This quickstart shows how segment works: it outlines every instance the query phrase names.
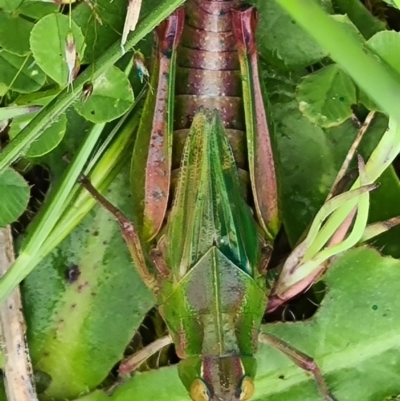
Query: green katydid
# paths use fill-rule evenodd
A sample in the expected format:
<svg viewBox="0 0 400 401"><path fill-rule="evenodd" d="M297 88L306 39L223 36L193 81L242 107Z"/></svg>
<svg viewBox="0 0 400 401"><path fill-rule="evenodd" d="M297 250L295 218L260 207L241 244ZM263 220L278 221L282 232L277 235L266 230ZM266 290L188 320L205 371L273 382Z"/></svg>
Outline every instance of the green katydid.
<svg viewBox="0 0 400 401"><path fill-rule="evenodd" d="M274 238L280 226L277 202L278 194L273 155L262 86L259 77L255 32L257 14L254 8L241 5L239 0L203 1L188 0L184 8L176 10L157 30L157 46L150 85L156 90L149 91L132 158L132 175L135 218L133 224L99 194L85 178L82 182L95 198L117 217L137 269L143 281L155 293L160 311L170 332L170 337L159 342L150 352L172 341L180 358L179 374L193 401L247 401L253 396L258 341L267 342L284 352L299 366L313 373L322 396L329 401L336 400L328 389L319 369L312 359L272 336L258 334L268 301L265 273ZM366 185L363 163L360 158L360 187L332 199L321 210L307 238L293 254L290 263L307 254L320 233L320 227L326 216L343 204L352 203L358 212L354 228L357 234L366 224L369 191L376 185ZM331 256L330 251L317 248L312 255L306 275L312 278L317 266ZM243 194L243 187L249 187L248 204Z"/></svg>

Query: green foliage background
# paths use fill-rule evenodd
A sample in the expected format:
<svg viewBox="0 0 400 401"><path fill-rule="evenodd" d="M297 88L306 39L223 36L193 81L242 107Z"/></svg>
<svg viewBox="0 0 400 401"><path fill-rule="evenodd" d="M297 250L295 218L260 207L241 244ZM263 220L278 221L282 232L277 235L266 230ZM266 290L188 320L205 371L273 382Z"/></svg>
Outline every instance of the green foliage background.
<svg viewBox="0 0 400 401"><path fill-rule="evenodd" d="M2 291L26 277L22 287L30 348L41 400L175 400L189 400L177 376L176 366L166 366L136 374L109 397L103 392L116 378L110 374L155 301L138 277L114 220L103 210L93 204L75 183L82 167L89 161L103 160L103 164L93 176L104 187L113 180L106 195L129 215L131 211L127 167L132 138L122 146L107 145L112 151L104 153L100 145L113 130L122 114L130 116L120 138L129 138L137 125L138 108L131 109L143 86L131 64L132 52L121 57L119 42L124 22L127 2L96 1L95 12L84 1L73 5L70 21L67 7L38 1L0 0L0 120L13 119L8 133L12 141L0 156L1 169L23 156L23 160L0 176L0 226L15 221L26 209L29 198L29 186L20 173L34 165L44 166L50 173L50 187L43 208L28 230L20 250L33 257L28 268L20 263L18 276L0 287ZM334 63L327 52L278 4L284 1L253 1L259 10L258 43L263 79L269 94L269 113L273 119L276 162L279 176L281 211L289 245L294 246L323 203L358 129L354 122L354 114L364 118L369 111L377 112L358 151L367 159L388 127L388 118L367 94L368 88L360 88L340 63ZM381 401L400 394L400 331L398 285L400 281L400 255L399 228L395 228L365 246L349 251L337 259L324 279L328 290L316 314L305 322L265 324L261 330L275 334L314 357L321 368L333 393L341 401ZM371 51L397 81L400 70L399 52L400 34L391 30L385 17L386 6L377 0L369 10L358 0L319 0L319 4L339 26L356 40L360 48ZM321 400L312 378L276 351L260 345L255 401ZM383 220L400 214L400 189L395 167L389 167L379 180L380 188L371 194L370 222ZM144 1L141 22L126 47L134 45L148 56L151 50L151 34L146 36L180 1ZM71 87L67 88L68 73L63 55L64 38L70 29L74 32L82 72ZM69 283L66 277L68 269L76 264L82 272L74 283ZM93 95L86 103L80 91L87 81L93 82ZM86 152L79 169L74 164L83 148ZM99 130L96 141L86 142L95 129ZM61 161L65 153L72 159L70 164ZM368 71L360 70L358 74L368 76ZM68 188L63 198L59 190ZM396 1L386 2L396 7Z"/></svg>

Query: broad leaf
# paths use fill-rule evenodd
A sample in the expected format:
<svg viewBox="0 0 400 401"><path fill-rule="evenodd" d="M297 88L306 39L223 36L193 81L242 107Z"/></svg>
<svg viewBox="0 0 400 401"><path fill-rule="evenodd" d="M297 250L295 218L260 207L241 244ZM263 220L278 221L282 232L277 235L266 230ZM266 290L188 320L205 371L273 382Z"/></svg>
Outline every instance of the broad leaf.
<svg viewBox="0 0 400 401"><path fill-rule="evenodd" d="M17 220L20 215L26 210L30 196L30 189L28 184L21 175L9 167L0 177L0 227L4 227L9 224Z"/></svg>
<svg viewBox="0 0 400 401"><path fill-rule="evenodd" d="M368 39L376 33L385 29L385 23L373 15L371 13L361 1L357 0L332 0L332 4L337 11L348 16L350 19L357 27L366 39Z"/></svg>
<svg viewBox="0 0 400 401"><path fill-rule="evenodd" d="M34 24L20 16L12 16L0 10L0 47L12 53L20 56L24 56L30 54L29 40L29 36Z"/></svg>
<svg viewBox="0 0 400 401"><path fill-rule="evenodd" d="M28 93L33 92L41 88L45 81L45 75L41 69L35 63L31 56L18 56L4 50L0 50L0 96L2 92L1 86L4 86L4 94L9 90L13 90L22 93Z"/></svg>
<svg viewBox="0 0 400 401"><path fill-rule="evenodd" d="M66 131L67 119L65 115L62 115L58 120L53 123L50 127L45 130L38 140L33 143L29 148L25 154L26 157L38 157L44 155L52 150L60 143L63 138ZM24 127L31 121L34 116L33 115L23 116L24 117L15 118L11 124L9 134L11 138L17 136Z"/></svg>
<svg viewBox="0 0 400 401"><path fill-rule="evenodd" d="M121 70L116 67L112 67L99 77L93 84L93 91L88 99L74 104L75 110L87 120L96 123L109 122L124 114L130 107L133 103L134 98L132 89L128 78Z"/></svg>
<svg viewBox="0 0 400 401"><path fill-rule="evenodd" d="M18 11L23 15L35 19L39 19L49 14L56 12L58 8L57 4L50 3L41 1L25 1L18 7Z"/></svg>
<svg viewBox="0 0 400 401"><path fill-rule="evenodd" d="M300 111L313 123L322 127L327 128L339 125L352 116L352 111L351 106L357 102L356 97L356 89L350 77L336 64L331 65L323 68L312 74L307 75L302 81L298 87L298 91L297 98L299 102Z"/></svg>
<svg viewBox="0 0 400 401"><path fill-rule="evenodd" d="M23 0L0 0L0 9L4 9L4 11L11 12L18 8L21 3L23 3Z"/></svg>
<svg viewBox="0 0 400 401"><path fill-rule="evenodd" d="M85 49L84 38L80 29L72 20L71 27L68 16L56 13L45 16L37 22L32 30L30 38L30 44L32 52L36 61L43 71L61 86L66 86L68 81L68 68L66 60L66 42L68 33L72 31L75 41L75 45L79 60L83 59L84 49Z"/></svg>
<svg viewBox="0 0 400 401"><path fill-rule="evenodd" d="M145 314L155 301L137 275L117 224L109 213L97 208L46 260L33 271L24 282L23 297L28 329L28 338L34 369L43 372L51 377L50 385L45 392L45 396L60 399L71 399L99 385L122 356L125 348L139 326ZM123 199L127 207L126 189L129 185L123 185L121 180L116 180L113 189L112 201Z"/></svg>
<svg viewBox="0 0 400 401"><path fill-rule="evenodd" d="M97 0L93 9L89 7L87 3L83 1L73 9L72 16L73 20L81 29L84 36L87 47L85 54L82 60L85 63L91 63L119 38L122 31L126 10L127 2L123 1L115 2L111 2L108 0Z"/></svg>
<svg viewBox="0 0 400 401"><path fill-rule="evenodd" d="M400 33L393 31L382 31L373 36L367 43L369 47L373 49L382 59L392 67L395 71L400 72L400 55L398 51L400 44Z"/></svg>
<svg viewBox="0 0 400 401"><path fill-rule="evenodd" d="M295 23L288 14L273 1L257 0L252 1L257 7L260 13L259 27L257 32L258 46L264 57L269 61L279 66L285 66L289 68L303 67L317 62L328 55ZM319 0L326 10L330 10L330 6L328 2Z"/></svg>

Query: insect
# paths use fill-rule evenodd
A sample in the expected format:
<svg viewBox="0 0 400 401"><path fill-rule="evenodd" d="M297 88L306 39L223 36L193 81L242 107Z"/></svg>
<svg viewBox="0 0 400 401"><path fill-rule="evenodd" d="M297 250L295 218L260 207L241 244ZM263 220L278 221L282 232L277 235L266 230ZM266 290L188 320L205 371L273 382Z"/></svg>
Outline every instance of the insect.
<svg viewBox="0 0 400 401"><path fill-rule="evenodd" d="M255 32L257 21L257 9L233 0L199 2L188 0L183 8L177 10L157 28L153 67L150 84L155 90L149 92L144 109L132 158L133 203L135 215L133 223L98 193L86 178L81 181L92 195L118 219L139 275L156 296L160 312L166 323L180 361L178 369L181 380L193 401L249 401L253 395L258 341L262 341L275 346L301 367L313 373L321 395L327 401L335 400L313 360L275 337L258 333L267 306L268 292L265 275L274 240L280 226L277 183L263 88L259 78ZM357 191L366 193L373 187Z"/></svg>
<svg viewBox="0 0 400 401"><path fill-rule="evenodd" d="M68 282L69 283L71 284L78 280L80 273L79 266L75 265L72 265L67 268L65 275Z"/></svg>

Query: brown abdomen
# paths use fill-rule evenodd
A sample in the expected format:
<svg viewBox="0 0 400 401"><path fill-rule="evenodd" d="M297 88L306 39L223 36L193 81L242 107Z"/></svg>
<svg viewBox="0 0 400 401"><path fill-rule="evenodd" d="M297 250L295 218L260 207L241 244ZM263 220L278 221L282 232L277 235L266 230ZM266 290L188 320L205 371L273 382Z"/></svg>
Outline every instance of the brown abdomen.
<svg viewBox="0 0 400 401"><path fill-rule="evenodd" d="M184 142L195 114L201 107L219 110L227 132L234 154L237 166L242 169L246 169L245 136L245 128L243 111L241 78L235 40L232 29L231 9L237 4L238 0L188 0L185 6L185 24L180 45L178 49L175 91L175 125L173 169L178 168Z"/></svg>

